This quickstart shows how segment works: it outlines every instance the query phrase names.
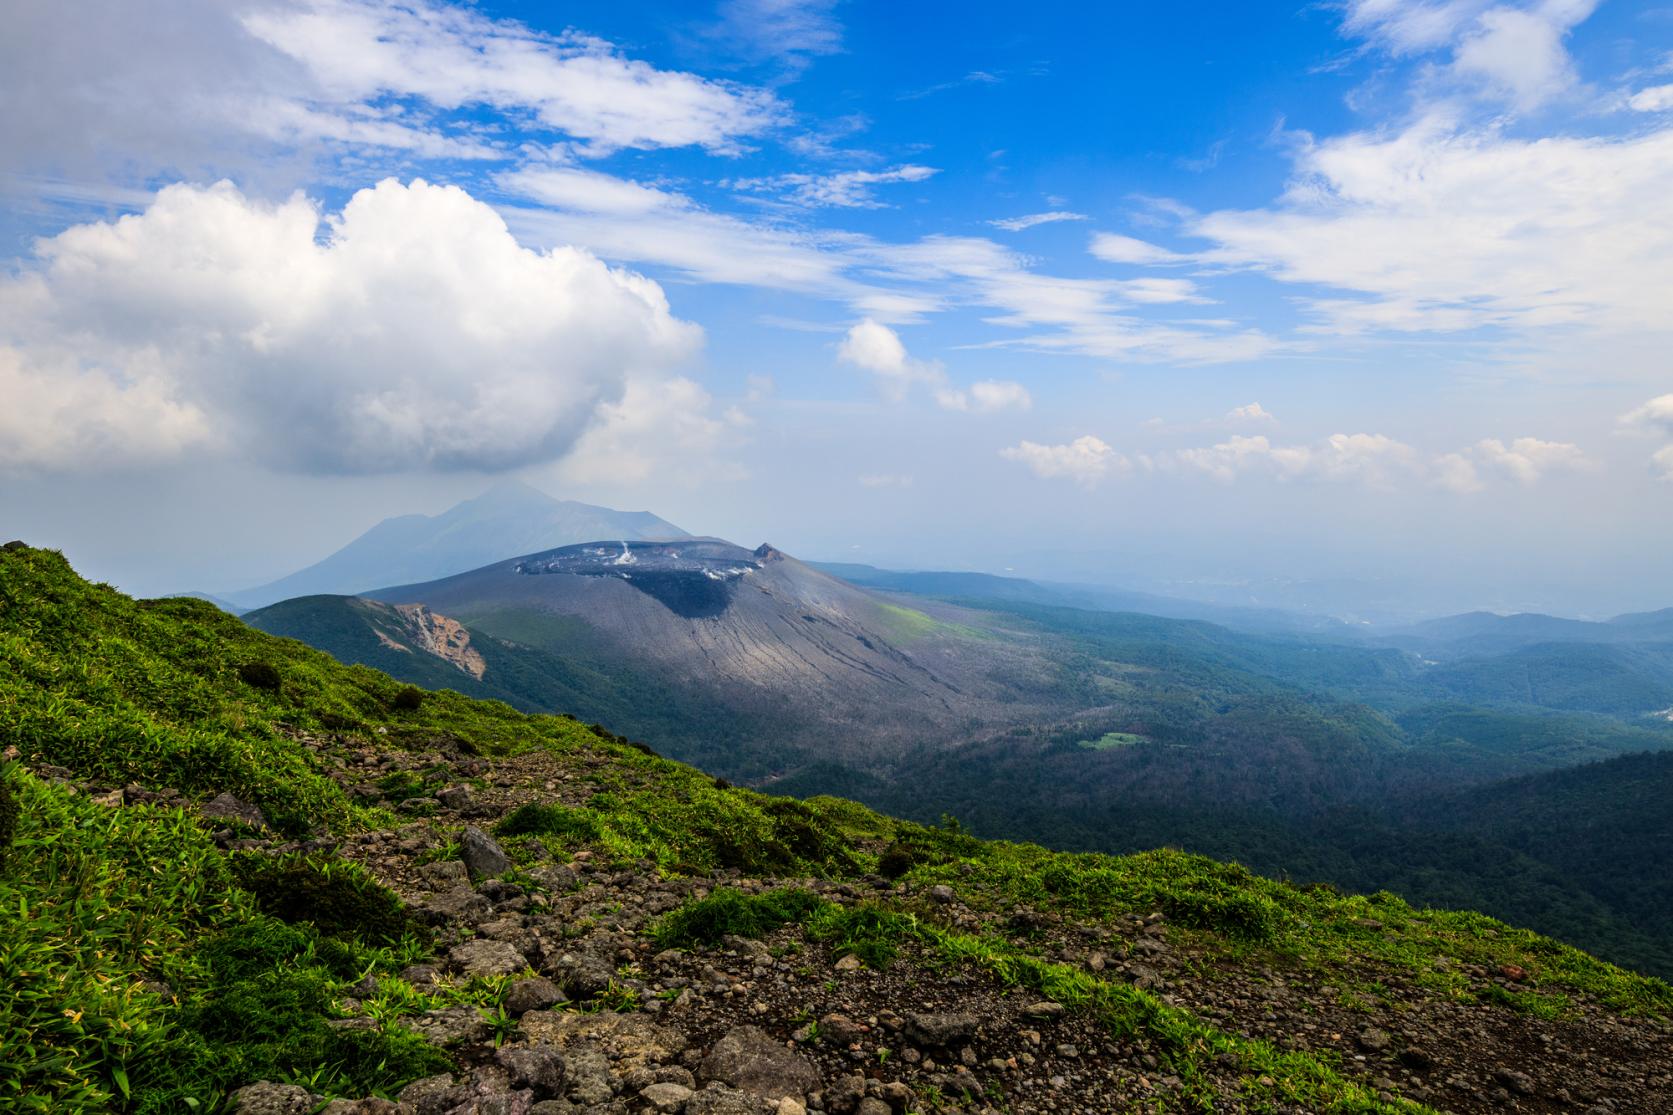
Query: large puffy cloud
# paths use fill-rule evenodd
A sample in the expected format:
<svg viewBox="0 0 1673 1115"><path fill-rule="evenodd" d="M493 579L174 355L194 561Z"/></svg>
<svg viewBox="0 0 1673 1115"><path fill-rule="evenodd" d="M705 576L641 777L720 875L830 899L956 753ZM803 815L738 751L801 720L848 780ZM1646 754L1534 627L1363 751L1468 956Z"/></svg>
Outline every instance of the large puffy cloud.
<svg viewBox="0 0 1673 1115"><path fill-rule="evenodd" d="M1091 435L1085 435L1063 444L1044 444L1023 440L1018 445L1004 448L999 451L1001 458L1021 464L1043 479L1066 478L1088 488L1095 486L1113 472L1124 472L1130 468L1130 462L1101 439Z"/></svg>
<svg viewBox="0 0 1673 1115"><path fill-rule="evenodd" d="M276 205L248 198L230 184L167 187L142 214L73 227L39 244L37 266L0 286L0 375L7 382L7 464L110 467L101 451L140 458L168 456L210 443L284 467L321 472L506 468L562 456L602 406L618 402L629 379L664 373L701 343L698 329L673 317L658 285L570 247L537 252L519 246L494 211L457 188L389 180L355 194L340 213L326 218L300 194Z"/></svg>

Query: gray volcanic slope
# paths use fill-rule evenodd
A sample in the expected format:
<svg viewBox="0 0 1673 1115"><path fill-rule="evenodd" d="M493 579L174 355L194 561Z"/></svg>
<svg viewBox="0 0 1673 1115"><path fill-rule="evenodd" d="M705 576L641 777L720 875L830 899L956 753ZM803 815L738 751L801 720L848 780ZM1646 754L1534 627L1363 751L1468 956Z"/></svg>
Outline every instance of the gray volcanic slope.
<svg viewBox="0 0 1673 1115"><path fill-rule="evenodd" d="M425 581L468 571L514 555L601 538L668 539L688 537L687 532L648 512L625 512L552 497L522 483L505 482L436 516L410 515L386 519L323 561L269 584L223 595L237 605L251 609L294 597L321 594L352 594L391 583Z"/></svg>
<svg viewBox="0 0 1673 1115"><path fill-rule="evenodd" d="M443 580L368 593L391 603L420 603L490 635L570 657L652 673L676 690L696 689L740 716L739 726L714 725L719 734L770 725L785 746L829 748L851 763L886 762L916 744L934 745L1063 710L1057 671L1030 636L1009 628L999 617L932 604L935 614L903 606L825 574L766 545L752 551L718 539L693 539L664 543L617 541L566 547L496 564Z"/></svg>

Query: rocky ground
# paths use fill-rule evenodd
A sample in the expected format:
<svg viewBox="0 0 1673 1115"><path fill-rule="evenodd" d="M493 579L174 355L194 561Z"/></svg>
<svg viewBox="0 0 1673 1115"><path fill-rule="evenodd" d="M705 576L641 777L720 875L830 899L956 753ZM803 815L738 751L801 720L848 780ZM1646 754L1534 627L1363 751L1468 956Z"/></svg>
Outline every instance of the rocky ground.
<svg viewBox="0 0 1673 1115"><path fill-rule="evenodd" d="M332 1101L330 1115L566 1115L649 1112L701 1115L889 1115L896 1112L1089 1113L1191 1109L1186 1088L1145 1045L1117 1041L1085 1017L909 946L882 970L810 940L793 925L758 940L729 937L716 947L658 951L648 931L660 916L723 885L749 893L792 882L843 904L882 901L968 931L1024 932L1043 955L1152 990L1223 1029L1291 1048L1330 1051L1381 1094L1452 1112L1582 1112L1603 1115L1673 1111L1673 1043L1666 1023L1620 1017L1579 996L1556 1018L1437 996L1404 973L1374 969L1324 975L1267 956L1234 966L1205 957L1160 914L1081 924L1026 910L997 915L967 906L955 886L916 887L873 876L852 882L665 877L646 863L623 871L584 851L553 854L537 842L520 850L538 861L506 883L512 861L488 830L513 807L533 801L582 805L594 789L585 770L539 754L499 761L363 749L339 755L336 778L368 800L401 771L424 771L440 790L396 803L413 820L393 830L365 833L336 848L392 885L438 934L440 964L408 967L401 978L417 990L480 976L508 980L498 1018L467 1005L434 1009L402 1020L457 1055L459 1072L412 1083L394 1100ZM259 1083L237 1095L239 1115L316 1111L322 1102L296 1086ZM1513 994L1524 972L1480 970L1465 975ZM350 998L341 1026L378 1025L362 1001ZM1237 1074L1228 1061L1224 1076L1206 1081L1221 1095L1238 1094ZM1220 1101L1214 1110L1245 1110L1237 1101Z"/></svg>

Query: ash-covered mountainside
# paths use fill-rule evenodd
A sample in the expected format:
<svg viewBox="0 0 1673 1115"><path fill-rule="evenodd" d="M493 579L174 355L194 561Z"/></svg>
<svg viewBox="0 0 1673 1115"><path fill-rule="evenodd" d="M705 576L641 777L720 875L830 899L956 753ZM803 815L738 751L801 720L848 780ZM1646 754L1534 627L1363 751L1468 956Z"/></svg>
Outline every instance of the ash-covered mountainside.
<svg viewBox="0 0 1673 1115"><path fill-rule="evenodd" d="M647 706L661 693L684 704L688 697L714 705L727 719L722 738L692 740L678 752L697 761L713 746L737 754L740 741L769 741L754 772L729 765L731 775L757 777L792 771L834 747L862 765L875 765L907 746L967 739L973 724L989 730L1062 714L1070 703L1059 681L1060 666L1044 653L1037 636L1019 634L1004 617L929 602L917 609L830 576L766 544L752 550L715 538L649 542L628 539L590 543L534 553L443 580L376 591L367 595L392 604L422 604L483 634L609 673L630 673L642 679Z"/></svg>
<svg viewBox="0 0 1673 1115"><path fill-rule="evenodd" d="M753 552L720 540L695 539L676 542L616 541L571 545L517 560L513 568L518 574L616 577L666 605L673 612L683 617L715 616L727 609L736 581L760 569L762 562L778 555L776 550L764 544Z"/></svg>

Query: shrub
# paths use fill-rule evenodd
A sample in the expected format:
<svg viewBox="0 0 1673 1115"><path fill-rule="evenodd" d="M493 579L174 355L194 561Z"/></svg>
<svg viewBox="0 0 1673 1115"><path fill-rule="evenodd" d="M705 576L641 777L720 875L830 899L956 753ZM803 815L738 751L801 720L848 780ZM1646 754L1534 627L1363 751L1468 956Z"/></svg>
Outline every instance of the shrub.
<svg viewBox="0 0 1673 1115"><path fill-rule="evenodd" d="M1279 911L1271 900L1257 894L1247 893L1214 893L1198 890L1186 890L1178 893L1164 895L1161 903L1169 918L1190 927L1214 931L1233 938L1263 943L1272 939L1278 929Z"/></svg>
<svg viewBox="0 0 1673 1115"><path fill-rule="evenodd" d="M720 943L725 936L759 937L786 924L803 921L823 904L813 892L797 889L779 889L756 895L749 895L724 887L701 899L688 903L665 916L654 928L653 935L659 948L689 947L696 944L711 945Z"/></svg>
<svg viewBox="0 0 1673 1115"><path fill-rule="evenodd" d="M271 859L258 853L245 853L235 858L234 865L241 884L252 893L262 911L290 923L309 922L326 935L356 937L371 944L391 945L414 930L414 925L398 897L353 863L316 856L293 856Z"/></svg>
<svg viewBox="0 0 1673 1115"><path fill-rule="evenodd" d="M282 679L277 669L269 663L260 661L242 663L237 668L238 675L247 684L255 688L270 691L277 691L281 687Z"/></svg>
<svg viewBox="0 0 1673 1115"><path fill-rule="evenodd" d="M888 846L878 858L877 872L888 879L899 879L910 871L917 863L919 859L918 853L911 845L896 841Z"/></svg>
<svg viewBox="0 0 1673 1115"><path fill-rule="evenodd" d="M409 685L397 691L391 701L391 707L398 711L416 711L422 706L425 695L422 689Z"/></svg>

